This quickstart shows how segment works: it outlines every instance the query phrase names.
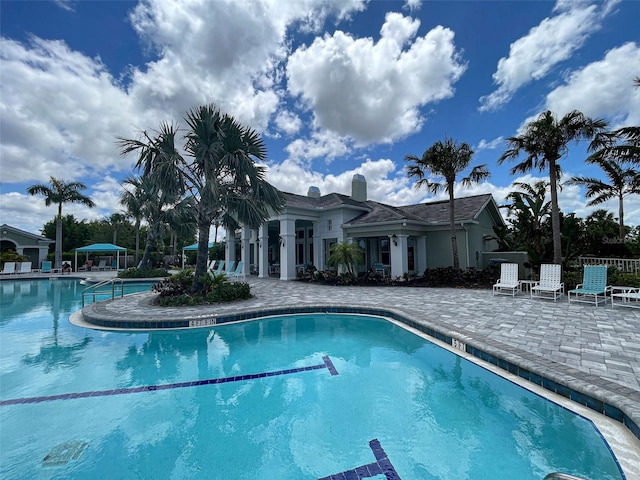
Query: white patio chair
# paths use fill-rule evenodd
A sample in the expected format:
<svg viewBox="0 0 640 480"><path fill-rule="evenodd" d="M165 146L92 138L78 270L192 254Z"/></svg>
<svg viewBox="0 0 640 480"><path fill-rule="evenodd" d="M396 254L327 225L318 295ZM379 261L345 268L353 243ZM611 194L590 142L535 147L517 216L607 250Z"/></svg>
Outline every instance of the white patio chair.
<svg viewBox="0 0 640 480"><path fill-rule="evenodd" d="M531 287L531 298L551 298L555 301L564 295L564 284L561 280L561 265L557 264L542 264L540 271L540 280Z"/></svg>
<svg viewBox="0 0 640 480"><path fill-rule="evenodd" d="M32 269L32 262L22 262L20 265L20 269L17 273L21 274L30 273L31 273Z"/></svg>
<svg viewBox="0 0 640 480"><path fill-rule="evenodd" d="M501 263L501 273L500 278L493 286L493 294L507 294L514 297L520 290L520 283L518 277L518 264L512 263Z"/></svg>
<svg viewBox="0 0 640 480"><path fill-rule="evenodd" d="M3 268L3 269L0 273L1 274L3 275L12 274L16 273L15 268L15 262L5 262Z"/></svg>

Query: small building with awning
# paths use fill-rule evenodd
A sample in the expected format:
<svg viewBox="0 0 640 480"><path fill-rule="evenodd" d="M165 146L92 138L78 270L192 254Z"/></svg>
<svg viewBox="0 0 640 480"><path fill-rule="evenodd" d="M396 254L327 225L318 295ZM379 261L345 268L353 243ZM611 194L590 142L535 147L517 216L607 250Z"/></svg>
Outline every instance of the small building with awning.
<svg viewBox="0 0 640 480"><path fill-rule="evenodd" d="M78 253L85 253L85 261L88 260L89 254L103 253L116 254L116 259L115 268L120 270L120 254L122 253L126 256L127 249L123 247L118 246L108 243L99 243L95 244L89 245L83 247L75 248L75 269L78 270Z"/></svg>

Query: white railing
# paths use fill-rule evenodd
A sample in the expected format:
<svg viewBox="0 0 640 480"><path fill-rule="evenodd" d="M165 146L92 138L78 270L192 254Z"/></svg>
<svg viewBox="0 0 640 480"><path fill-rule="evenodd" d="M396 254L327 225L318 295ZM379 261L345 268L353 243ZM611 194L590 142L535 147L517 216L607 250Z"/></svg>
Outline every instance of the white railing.
<svg viewBox="0 0 640 480"><path fill-rule="evenodd" d="M640 273L640 259L605 258L589 257L579 257L580 266L589 265L606 265L610 267L615 267L620 271L638 274Z"/></svg>

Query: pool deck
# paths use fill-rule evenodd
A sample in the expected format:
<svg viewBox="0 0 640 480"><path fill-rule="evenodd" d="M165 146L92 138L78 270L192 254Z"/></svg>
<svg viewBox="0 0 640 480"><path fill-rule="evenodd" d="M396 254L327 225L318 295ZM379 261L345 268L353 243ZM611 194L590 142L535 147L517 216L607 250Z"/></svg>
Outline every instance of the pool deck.
<svg viewBox="0 0 640 480"><path fill-rule="evenodd" d="M149 304L155 294L144 293L90 305L81 310L85 320L100 319L141 322L188 319L206 322L226 316L255 313L260 311L289 310L302 307L328 307L384 310L441 334L466 343L468 352L471 346L517 366L618 408L636 424L630 428L637 437L640 424L640 310L622 307L568 303L565 296L556 302L543 299L531 299L527 293L515 296L495 295L489 290L439 288L327 286L301 282L259 278L252 276L247 278L255 298L237 303L196 307L160 307ZM115 276L115 272L88 272L94 281Z"/></svg>

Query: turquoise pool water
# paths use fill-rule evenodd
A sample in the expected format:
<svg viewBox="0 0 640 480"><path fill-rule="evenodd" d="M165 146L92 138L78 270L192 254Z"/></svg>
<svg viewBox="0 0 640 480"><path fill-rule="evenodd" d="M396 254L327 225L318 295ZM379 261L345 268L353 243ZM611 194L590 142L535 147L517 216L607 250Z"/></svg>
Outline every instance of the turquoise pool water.
<svg viewBox="0 0 640 480"><path fill-rule="evenodd" d="M71 326L67 317L79 308L84 286L73 280L0 282L0 370L0 478L229 479L319 479L342 473L345 480L366 470L368 478L385 479L375 468L389 467L387 478L416 479L498 479L539 480L553 470L600 480L624 479L608 447L591 422L382 319L359 316L318 314L280 317L201 330L148 333L106 333Z"/></svg>

